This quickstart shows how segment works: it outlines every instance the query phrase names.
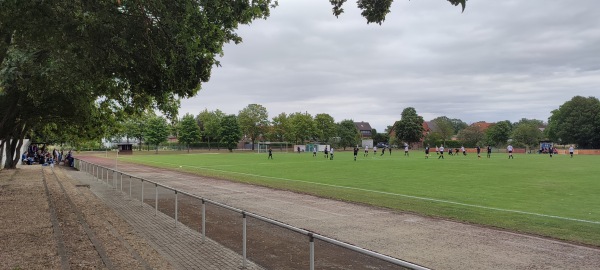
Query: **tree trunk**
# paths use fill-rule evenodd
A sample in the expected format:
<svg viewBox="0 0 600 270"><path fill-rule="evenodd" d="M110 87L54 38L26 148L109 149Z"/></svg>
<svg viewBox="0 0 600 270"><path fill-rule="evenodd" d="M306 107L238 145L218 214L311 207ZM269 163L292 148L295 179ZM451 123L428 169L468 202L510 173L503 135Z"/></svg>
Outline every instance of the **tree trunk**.
<svg viewBox="0 0 600 270"><path fill-rule="evenodd" d="M251 138L252 145L252 149L250 150L254 151L255 150L254 146L255 142L255 138Z"/></svg>
<svg viewBox="0 0 600 270"><path fill-rule="evenodd" d="M4 163L3 162L3 157L5 142L6 141L2 140L0 142L0 164Z"/></svg>
<svg viewBox="0 0 600 270"><path fill-rule="evenodd" d="M209 151L211 150L210 137L207 137L207 139Z"/></svg>
<svg viewBox="0 0 600 270"><path fill-rule="evenodd" d="M5 169L15 169L17 164L14 160L15 150L19 140L15 139L11 139L8 143L6 148L5 149L6 158L4 166Z"/></svg>

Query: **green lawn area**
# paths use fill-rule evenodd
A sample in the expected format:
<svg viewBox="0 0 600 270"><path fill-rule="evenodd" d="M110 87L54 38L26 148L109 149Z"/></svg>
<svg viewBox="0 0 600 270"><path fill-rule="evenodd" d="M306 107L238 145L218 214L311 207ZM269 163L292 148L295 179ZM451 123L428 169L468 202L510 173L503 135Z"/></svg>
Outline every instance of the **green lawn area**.
<svg viewBox="0 0 600 270"><path fill-rule="evenodd" d="M473 153L466 156L445 156L445 160L437 159L435 152L430 159L425 159L423 152L411 151L409 157L404 157L404 152L398 150L389 155L364 157L361 149L357 161L353 160L352 152L336 152L334 160L325 159L322 154L312 158L312 153L286 153L274 152L274 160L267 160L267 154L245 153L176 153L142 154L135 152L133 156L120 156L118 162L132 162L186 171L192 173L310 194L342 200L356 202L427 215L539 235L600 247L600 156L580 156L556 155L550 159L548 155L526 154L516 154L515 159L509 160L506 154L494 153L491 159L485 158L485 152L480 160Z"/></svg>

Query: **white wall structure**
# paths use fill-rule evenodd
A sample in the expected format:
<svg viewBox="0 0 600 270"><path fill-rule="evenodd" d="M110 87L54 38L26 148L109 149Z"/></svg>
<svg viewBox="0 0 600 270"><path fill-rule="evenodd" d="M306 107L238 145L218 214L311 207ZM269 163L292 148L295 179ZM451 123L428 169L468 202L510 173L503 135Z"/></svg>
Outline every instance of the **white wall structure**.
<svg viewBox="0 0 600 270"><path fill-rule="evenodd" d="M373 146L373 140L371 139L363 139L362 142L362 147L364 148L365 146L369 146L369 148L373 148L374 144Z"/></svg>

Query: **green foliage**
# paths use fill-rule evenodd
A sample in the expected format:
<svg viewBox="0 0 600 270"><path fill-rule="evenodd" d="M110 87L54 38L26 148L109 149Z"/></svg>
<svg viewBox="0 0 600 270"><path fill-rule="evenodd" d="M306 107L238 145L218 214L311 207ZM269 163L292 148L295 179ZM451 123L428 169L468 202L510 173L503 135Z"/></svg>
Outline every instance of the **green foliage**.
<svg viewBox="0 0 600 270"><path fill-rule="evenodd" d="M575 96L571 100L566 102L556 110L552 111L552 115L549 119L548 132L549 137L558 142L565 144L576 144L580 148L600 148L600 101L594 97L588 97Z"/></svg>
<svg viewBox="0 0 600 270"><path fill-rule="evenodd" d="M316 137L320 142L325 143L329 142L336 134L337 128L333 117L328 114L323 113L321 114L317 114L314 118Z"/></svg>
<svg viewBox="0 0 600 270"><path fill-rule="evenodd" d="M380 142L388 144L390 140L390 137L388 133L377 133L375 129L373 129L372 131L373 137L372 135L373 143L375 144L380 143Z"/></svg>
<svg viewBox="0 0 600 270"><path fill-rule="evenodd" d="M439 136L443 140L450 140L454 134L458 133L457 132L454 126L455 122L451 119L445 116L435 118L431 121L435 127L435 131L434 129L433 132L439 134Z"/></svg>
<svg viewBox="0 0 600 270"><path fill-rule="evenodd" d="M497 146L505 144L509 139L512 132L512 124L507 120L503 121L500 121L489 127L485 132L486 144Z"/></svg>
<svg viewBox="0 0 600 270"><path fill-rule="evenodd" d="M199 141L201 136L200 133L200 129L193 115L187 113L181 120L178 124L179 124L178 131L179 129L178 137L178 141L183 144L187 146L188 152L191 144Z"/></svg>
<svg viewBox="0 0 600 270"><path fill-rule="evenodd" d="M140 1L28 1L6 0L0 2L0 103L0 139L22 139L30 131L47 131L44 125L52 123L70 130L83 139L116 134L107 127L114 125L121 119L121 114L128 115L140 113L147 109L160 109L169 119L174 120L179 106L179 98L193 97L210 77L212 67L218 65L217 57L222 56L224 44L230 42L238 43L242 40L235 32L240 24L248 24L254 20L266 18L277 1L268 0L238 1L216 0L207 1L179 0L171 4L156 0Z"/></svg>
<svg viewBox="0 0 600 270"><path fill-rule="evenodd" d="M358 8L362 10L361 15L367 19L367 23L377 23L381 25L385 19L386 15L390 12L390 7L394 0L358 0L357 3ZM343 5L347 0L329 0L333 7L332 10L334 15L337 17L344 12ZM451 4L455 6L460 4L464 13L466 5L466 0L447 0Z"/></svg>
<svg viewBox="0 0 600 270"><path fill-rule="evenodd" d="M156 152L158 152L158 147L161 143L166 142L169 135L169 130L167 122L164 117L153 117L148 120L144 134L147 143L151 145L155 145Z"/></svg>
<svg viewBox="0 0 600 270"><path fill-rule="evenodd" d="M271 128L269 129L268 136L271 141L276 141L281 142L286 141L292 136L289 136L290 132L290 126L287 114L283 112L273 118L271 124Z"/></svg>
<svg viewBox="0 0 600 270"><path fill-rule="evenodd" d="M202 135L208 143L209 150L211 147L211 141L220 141L219 135L220 137L221 122L225 114L221 111L217 109L217 110L210 112L206 109L198 115L196 119L198 124L201 128Z"/></svg>
<svg viewBox="0 0 600 270"><path fill-rule="evenodd" d="M243 133L248 136L251 140L252 144L252 150L254 150L254 145L257 138L265 132L268 125L268 113L265 107L261 105L257 104L249 104L248 106L240 111L238 115L238 119L239 125Z"/></svg>
<svg viewBox="0 0 600 270"><path fill-rule="evenodd" d="M339 146L345 150L347 146L348 147L354 147L360 144L360 135L355 125L353 120L345 119L338 124L338 137L340 138L339 142Z"/></svg>
<svg viewBox="0 0 600 270"><path fill-rule="evenodd" d="M483 145L484 143L485 135L481 128L476 125L472 125L460 131L457 136L459 140L463 143L465 147L473 147L479 145Z"/></svg>
<svg viewBox="0 0 600 270"><path fill-rule="evenodd" d="M401 115L401 120L396 122L394 126L394 130L396 134L397 140L405 142L409 144L420 141L423 136L423 123L424 121L422 117L418 115L413 107L409 107L404 109Z"/></svg>
<svg viewBox="0 0 600 270"><path fill-rule="evenodd" d="M242 132L239 126L237 118L235 115L225 115L221 120L220 136L220 141L230 152L236 147L242 136Z"/></svg>
<svg viewBox="0 0 600 270"><path fill-rule="evenodd" d="M307 113L296 112L289 115L288 119L289 127L289 132L292 138L296 144L302 144L306 141L311 140L316 132L315 131L315 124L313 119L311 115Z"/></svg>
<svg viewBox="0 0 600 270"><path fill-rule="evenodd" d="M457 134L462 130L468 127L469 125L463 121L459 119L453 118L454 119L450 119L454 128L454 134Z"/></svg>
<svg viewBox="0 0 600 270"><path fill-rule="evenodd" d="M538 126L534 123L524 123L516 126L513 131L512 134L513 143L517 146L530 147L528 148L536 147L541 139L543 135L541 131Z"/></svg>

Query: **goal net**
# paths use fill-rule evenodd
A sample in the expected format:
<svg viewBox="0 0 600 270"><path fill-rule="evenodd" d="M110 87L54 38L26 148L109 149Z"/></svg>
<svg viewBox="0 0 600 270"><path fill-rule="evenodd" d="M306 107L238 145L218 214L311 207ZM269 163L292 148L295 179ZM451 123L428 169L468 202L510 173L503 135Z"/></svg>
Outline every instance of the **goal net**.
<svg viewBox="0 0 600 270"><path fill-rule="evenodd" d="M291 147L291 144L287 142L258 142L257 147L257 153L267 153L269 148L271 148L275 153L275 151L280 152L286 152L286 154L289 150L289 147Z"/></svg>

